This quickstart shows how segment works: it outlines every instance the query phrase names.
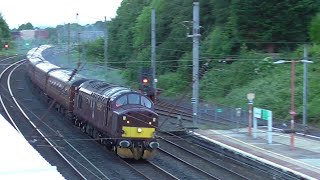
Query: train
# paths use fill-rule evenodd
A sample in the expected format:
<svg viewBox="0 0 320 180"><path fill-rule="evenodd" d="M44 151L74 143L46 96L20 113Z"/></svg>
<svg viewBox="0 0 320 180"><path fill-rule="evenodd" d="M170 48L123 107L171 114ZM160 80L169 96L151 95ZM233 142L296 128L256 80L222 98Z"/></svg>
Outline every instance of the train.
<svg viewBox="0 0 320 180"><path fill-rule="evenodd" d="M159 116L155 111L154 104L150 98L143 94L129 88L85 77L78 74L76 69L72 70L70 69L62 68L47 61L44 56L50 52L53 46L49 45L41 45L41 46L30 50L27 54L26 72L28 78L34 86L50 105L65 116L83 131L113 151L122 158L137 159L149 159L155 156L159 143L156 139L155 134L157 130Z"/></svg>

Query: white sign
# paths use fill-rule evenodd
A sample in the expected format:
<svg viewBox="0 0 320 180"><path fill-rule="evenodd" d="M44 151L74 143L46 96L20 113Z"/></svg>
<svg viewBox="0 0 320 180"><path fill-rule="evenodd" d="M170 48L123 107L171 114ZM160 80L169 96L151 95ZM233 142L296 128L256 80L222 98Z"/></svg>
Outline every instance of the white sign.
<svg viewBox="0 0 320 180"><path fill-rule="evenodd" d="M254 112L253 113L255 118L261 118L261 113L262 115L261 111L262 113L262 109L254 107Z"/></svg>

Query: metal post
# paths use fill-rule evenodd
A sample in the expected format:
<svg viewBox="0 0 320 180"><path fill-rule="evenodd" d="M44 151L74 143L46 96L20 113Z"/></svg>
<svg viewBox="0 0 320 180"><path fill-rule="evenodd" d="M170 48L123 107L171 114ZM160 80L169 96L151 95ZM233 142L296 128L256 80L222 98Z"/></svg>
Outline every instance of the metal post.
<svg viewBox="0 0 320 180"><path fill-rule="evenodd" d="M198 89L199 91L199 73L198 75L199 69L199 35L200 37L199 28L199 4L198 0L194 0L193 5L193 101L194 99L193 108L193 125L196 127L198 124L197 114L198 112L199 94Z"/></svg>
<svg viewBox="0 0 320 180"><path fill-rule="evenodd" d="M68 23L68 42L67 47L68 45L67 49L67 53L68 65L70 64L70 23Z"/></svg>
<svg viewBox="0 0 320 180"><path fill-rule="evenodd" d="M253 107L253 101L249 101L248 104L249 111L248 122L248 135L251 136L252 134L252 119L253 115L252 117L253 111L252 113Z"/></svg>
<svg viewBox="0 0 320 180"><path fill-rule="evenodd" d="M308 83L308 63L306 62L304 62L304 71L303 88L303 125L306 126L307 124L307 107L308 105L307 106L308 87L307 89ZM307 54L307 48L305 44L304 47L304 60L307 60L308 59Z"/></svg>
<svg viewBox="0 0 320 180"><path fill-rule="evenodd" d="M253 117L253 136L256 140L257 136L257 118Z"/></svg>
<svg viewBox="0 0 320 180"><path fill-rule="evenodd" d="M268 144L272 144L272 124L273 118L271 110L270 112L270 116L271 116L268 120L268 130L267 134L268 138Z"/></svg>
<svg viewBox="0 0 320 180"><path fill-rule="evenodd" d="M157 91L156 82L157 84L156 75L156 61L155 63L156 57L156 34L155 23L155 19L156 13L155 15L155 10L156 9L152 8L151 23L151 46L152 46L151 50L152 72L153 81L154 96L154 100L156 100Z"/></svg>
<svg viewBox="0 0 320 180"><path fill-rule="evenodd" d="M248 104L248 135L251 136L252 136L252 123L253 119L252 121L253 115L253 101L255 97L255 94L253 93L249 93L247 94Z"/></svg>
<svg viewBox="0 0 320 180"><path fill-rule="evenodd" d="M105 17L105 29L104 34L105 32L104 37L104 59L106 70L107 68L108 64L107 66L108 59L107 54L108 40L108 29L107 25L106 16ZM107 70L106 72L108 72Z"/></svg>
<svg viewBox="0 0 320 180"><path fill-rule="evenodd" d="M295 61L293 60L291 60L291 67L292 65L291 70L291 109L290 113L291 117L291 129L292 131L290 137L290 143L292 150L294 147L294 131L293 133L294 127L294 125L295 121L294 123L295 116L296 112L295 114L294 99L294 90L295 86L294 88L295 74Z"/></svg>
<svg viewBox="0 0 320 180"><path fill-rule="evenodd" d="M214 121L217 121L218 117L218 111L217 113L218 109L218 107L216 104L214 107Z"/></svg>
<svg viewBox="0 0 320 180"><path fill-rule="evenodd" d="M78 22L78 18L79 14L77 12L76 17L78 29L78 52L79 50L78 55L78 62L77 67L79 68L81 64L81 41L80 30L80 26Z"/></svg>

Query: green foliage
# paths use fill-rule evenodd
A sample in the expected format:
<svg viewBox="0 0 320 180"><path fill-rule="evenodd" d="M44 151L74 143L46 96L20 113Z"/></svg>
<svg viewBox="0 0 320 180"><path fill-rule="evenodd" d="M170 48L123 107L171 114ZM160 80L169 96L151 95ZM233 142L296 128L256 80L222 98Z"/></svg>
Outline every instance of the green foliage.
<svg viewBox="0 0 320 180"><path fill-rule="evenodd" d="M318 14L312 19L310 27L310 36L312 41L316 43L320 43L320 13Z"/></svg>
<svg viewBox="0 0 320 180"><path fill-rule="evenodd" d="M87 59L87 61L96 62L100 62L100 63L104 62L104 39L100 38L95 41L86 43L85 46L86 53Z"/></svg>
<svg viewBox="0 0 320 180"><path fill-rule="evenodd" d="M3 18L1 12L0 14L0 41L1 47L0 49L2 49L3 43L5 43L9 41L10 37L10 30L7 23L6 22Z"/></svg>
<svg viewBox="0 0 320 180"><path fill-rule="evenodd" d="M34 29L33 25L29 22L28 23L20 25L18 28L18 30L33 30Z"/></svg>
<svg viewBox="0 0 320 180"><path fill-rule="evenodd" d="M147 45L149 45L151 40L150 36L146 36L146 34L151 34L151 28L150 30L151 24L151 20L150 22L151 17L150 12L151 12L151 8L149 7L144 7L141 14L138 16L134 27L133 28L133 48L141 50L142 49Z"/></svg>
<svg viewBox="0 0 320 180"><path fill-rule="evenodd" d="M162 94L165 96L170 96L183 95L180 93L184 92L189 83L190 82L184 81L181 80L185 78L180 74L176 73L168 73L164 75L161 75L158 79L158 87L161 89L165 89L165 90ZM179 92L179 94L176 93Z"/></svg>
<svg viewBox="0 0 320 180"><path fill-rule="evenodd" d="M320 40L319 32L320 26L320 15L315 16L319 12L320 0L286 0L282 1L240 0L200 0L200 58L199 62L200 66L210 60L209 69L200 81L200 98L231 106L243 107L247 105L246 94L253 91L256 95L255 105L274 111L276 116L289 117L290 101L290 73L291 69L289 64L275 65L271 63L281 58L298 60L303 57L303 47L294 42L307 42L310 38L317 44ZM158 82L158 87L163 89L162 95L175 96L179 95L184 91L191 92L192 76L192 38L188 38L186 34L192 34L192 26L185 21L192 21L192 0L152 0L123 0L115 18L108 22L109 33L108 46L108 58L110 66L124 69L122 73L131 87L137 87L139 70L143 67L151 67L151 9L156 8L156 62ZM320 72L320 70L315 64L309 66L310 87L309 96L310 120L316 120L318 114L316 105L318 104L320 84L316 78ZM296 64L296 70L295 93L297 117L301 118L302 102L302 88L303 66ZM103 41L99 40L86 45L87 55L91 61L99 61L103 56ZM316 63L320 54L320 46L315 44L309 47L309 56ZM103 23L99 22L95 25L103 28ZM229 63L218 63L226 60Z"/></svg>
<svg viewBox="0 0 320 180"><path fill-rule="evenodd" d="M219 57L225 57L231 54L232 46L232 45L228 36L225 32L221 27L217 27L209 34L203 44L204 44L202 47L203 51L206 51L206 53L212 55L210 56Z"/></svg>
<svg viewBox="0 0 320 180"><path fill-rule="evenodd" d="M117 16L109 25L109 39L108 43L110 44L108 47L108 58L110 63L115 67L122 68L126 67L128 61L131 61L137 53L133 48L133 37L134 32L133 29L135 26L136 20L145 6L149 5L150 2L146 0L141 1L131 0L123 0L120 7L117 11ZM144 32L144 29L139 30Z"/></svg>
<svg viewBox="0 0 320 180"><path fill-rule="evenodd" d="M268 1L252 0L234 0L232 4L232 10L234 11L233 18L235 18L236 27L238 32L238 37L241 41L262 42L273 42L265 45L273 46L271 49L275 49L278 44L273 44L277 42L303 42L308 40L307 33L309 23L311 19L319 10L319 0L290 0L278 1L272 0ZM251 48L257 48L257 44L251 44Z"/></svg>

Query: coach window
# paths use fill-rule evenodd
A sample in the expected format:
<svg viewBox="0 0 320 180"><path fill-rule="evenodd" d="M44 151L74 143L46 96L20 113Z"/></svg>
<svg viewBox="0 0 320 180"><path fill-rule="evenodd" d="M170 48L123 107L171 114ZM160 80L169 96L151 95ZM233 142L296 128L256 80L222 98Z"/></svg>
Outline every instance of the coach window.
<svg viewBox="0 0 320 180"><path fill-rule="evenodd" d="M116 107L119 107L123 105L127 104L127 96L126 95L121 97L116 101Z"/></svg>
<svg viewBox="0 0 320 180"><path fill-rule="evenodd" d="M130 104L140 104L140 95L136 94L130 94L128 95L129 103Z"/></svg>
<svg viewBox="0 0 320 180"><path fill-rule="evenodd" d="M142 105L148 108L151 108L151 104L150 100L149 100L145 97L141 96L141 105Z"/></svg>

